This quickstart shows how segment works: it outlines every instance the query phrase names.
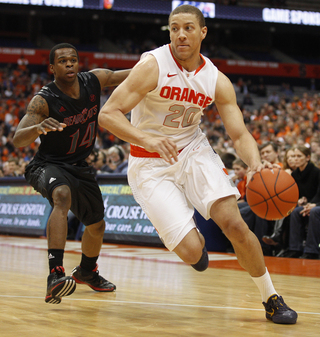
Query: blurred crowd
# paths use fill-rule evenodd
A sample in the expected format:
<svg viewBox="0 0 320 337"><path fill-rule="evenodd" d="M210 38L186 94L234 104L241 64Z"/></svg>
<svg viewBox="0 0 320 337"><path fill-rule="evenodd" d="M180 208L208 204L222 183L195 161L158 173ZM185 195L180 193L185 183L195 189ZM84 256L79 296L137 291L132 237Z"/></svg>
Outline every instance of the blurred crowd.
<svg viewBox="0 0 320 337"><path fill-rule="evenodd" d="M239 101L239 103L246 126L259 145L271 141L278 145L279 151L279 160L283 161L286 150L294 146L305 146L311 149L311 160L316 166L320 167L320 131L319 127L320 105L320 95L316 93L311 94L307 91L303 93L301 97L297 96L287 83L283 83L278 90L267 95L267 91L265 88L265 94L257 94L261 97L265 97L265 101L261 106L257 107L253 105L246 105ZM235 153L232 142L226 133L221 119L215 105L208 106L202 119L201 128L207 135L212 146L219 154L226 153ZM241 92L241 88L237 83L234 84L236 91Z"/></svg>
<svg viewBox="0 0 320 337"><path fill-rule="evenodd" d="M262 78L257 85L253 85L250 81L244 82L240 77L234 85L236 92L243 95L252 94L265 98L265 102L260 107L239 102L247 128L259 144L272 141L278 145L280 162L283 159L286 149L296 146L303 145L311 148L311 161L320 168L320 134L319 130L320 98L318 94L311 94L306 91L301 97L296 96L288 84L281 85L278 90L268 94ZM31 99L40 89L44 85L52 80L51 75L45 71L38 73L30 73L28 69L28 62L23 57L16 65L10 64L0 68L0 176L20 176L24 174L24 167L33 157L39 145L39 138L30 146L23 148L14 148L12 141L15 130L20 120L24 115L28 104ZM130 148L128 144L123 142L102 128L98 128L98 133L94 153L88 158L88 162L94 166L97 173L126 173L127 159ZM207 107L202 119L201 127L209 139L212 146L219 154L228 153L235 154L232 142L226 133L223 123L214 104ZM108 88L101 93L101 106L107 100L114 88Z"/></svg>

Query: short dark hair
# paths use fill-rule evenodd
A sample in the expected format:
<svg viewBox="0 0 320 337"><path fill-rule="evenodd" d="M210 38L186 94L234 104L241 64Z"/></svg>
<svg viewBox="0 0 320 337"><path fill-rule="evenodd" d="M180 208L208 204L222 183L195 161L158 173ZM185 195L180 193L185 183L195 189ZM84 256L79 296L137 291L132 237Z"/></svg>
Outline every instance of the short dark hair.
<svg viewBox="0 0 320 337"><path fill-rule="evenodd" d="M196 7L189 5L183 5L176 7L170 14L168 20L169 26L172 16L181 13L186 13L193 14L197 17L199 24L201 28L205 26L206 26L205 21L205 19L202 12Z"/></svg>
<svg viewBox="0 0 320 337"><path fill-rule="evenodd" d="M261 150L270 145L271 145L273 149L277 154L278 152L278 145L275 143L271 141L267 141L269 142L261 143L263 144L259 145L259 150L261 153Z"/></svg>
<svg viewBox="0 0 320 337"><path fill-rule="evenodd" d="M233 163L236 158L237 158L234 154L227 152L223 153L222 152L221 157L220 155L222 161L227 169L232 169L233 167Z"/></svg>
<svg viewBox="0 0 320 337"><path fill-rule="evenodd" d="M249 166L245 163L239 158L238 158L233 161L233 165L238 165L245 169L249 168L247 167Z"/></svg>
<svg viewBox="0 0 320 337"><path fill-rule="evenodd" d="M49 60L50 64L54 64L55 52L57 49L68 48L74 49L77 55L78 60L79 62L79 55L77 49L72 45L68 43L62 43L55 45L51 50L49 56Z"/></svg>

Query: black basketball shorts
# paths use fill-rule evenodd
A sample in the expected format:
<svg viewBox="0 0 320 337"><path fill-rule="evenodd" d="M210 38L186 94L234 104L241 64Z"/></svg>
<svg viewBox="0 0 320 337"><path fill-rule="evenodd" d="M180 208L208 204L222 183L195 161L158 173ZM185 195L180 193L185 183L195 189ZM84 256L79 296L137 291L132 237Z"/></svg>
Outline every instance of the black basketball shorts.
<svg viewBox="0 0 320 337"><path fill-rule="evenodd" d="M86 226L99 222L104 218L104 207L101 192L91 167L81 167L64 163L55 164L32 161L27 167L25 176L28 183L44 197L48 199L52 207L53 206L52 193L55 188L62 185L67 185L71 191L71 198L72 200L70 209L79 220Z"/></svg>

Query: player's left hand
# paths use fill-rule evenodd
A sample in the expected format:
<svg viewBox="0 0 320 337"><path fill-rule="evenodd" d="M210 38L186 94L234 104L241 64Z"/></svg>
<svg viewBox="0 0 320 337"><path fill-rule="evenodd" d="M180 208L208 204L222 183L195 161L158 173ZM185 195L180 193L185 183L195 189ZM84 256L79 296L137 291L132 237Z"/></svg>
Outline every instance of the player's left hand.
<svg viewBox="0 0 320 337"><path fill-rule="evenodd" d="M247 178L247 183L248 183L256 172L260 172L262 169L266 169L266 168L271 170L274 168L280 168L280 166L276 164L271 164L269 161L263 160L261 162L256 165L251 167L248 169Z"/></svg>

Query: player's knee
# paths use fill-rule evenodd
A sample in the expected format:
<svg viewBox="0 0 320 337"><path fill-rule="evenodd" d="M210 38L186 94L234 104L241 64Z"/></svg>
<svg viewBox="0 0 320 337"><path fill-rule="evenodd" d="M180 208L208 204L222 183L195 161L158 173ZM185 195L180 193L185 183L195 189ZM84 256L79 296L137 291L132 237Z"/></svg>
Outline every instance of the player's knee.
<svg viewBox="0 0 320 337"><path fill-rule="evenodd" d="M248 234L249 230L249 229L246 223L241 219L242 220L236 221L231 221L224 226L223 228L223 232L230 241L232 242L245 240Z"/></svg>
<svg viewBox="0 0 320 337"><path fill-rule="evenodd" d="M65 185L61 185L61 186L56 187L53 192L52 195L53 202L55 207L58 207L69 210L71 205L71 192L69 187Z"/></svg>
<svg viewBox="0 0 320 337"><path fill-rule="evenodd" d="M88 231L91 236L96 238L103 237L105 230L105 222L106 221L102 220L99 222L86 227Z"/></svg>
<svg viewBox="0 0 320 337"><path fill-rule="evenodd" d="M194 269L200 272L204 271L208 268L209 260L207 250L205 246L202 251L202 253L201 257L197 263L191 265Z"/></svg>

